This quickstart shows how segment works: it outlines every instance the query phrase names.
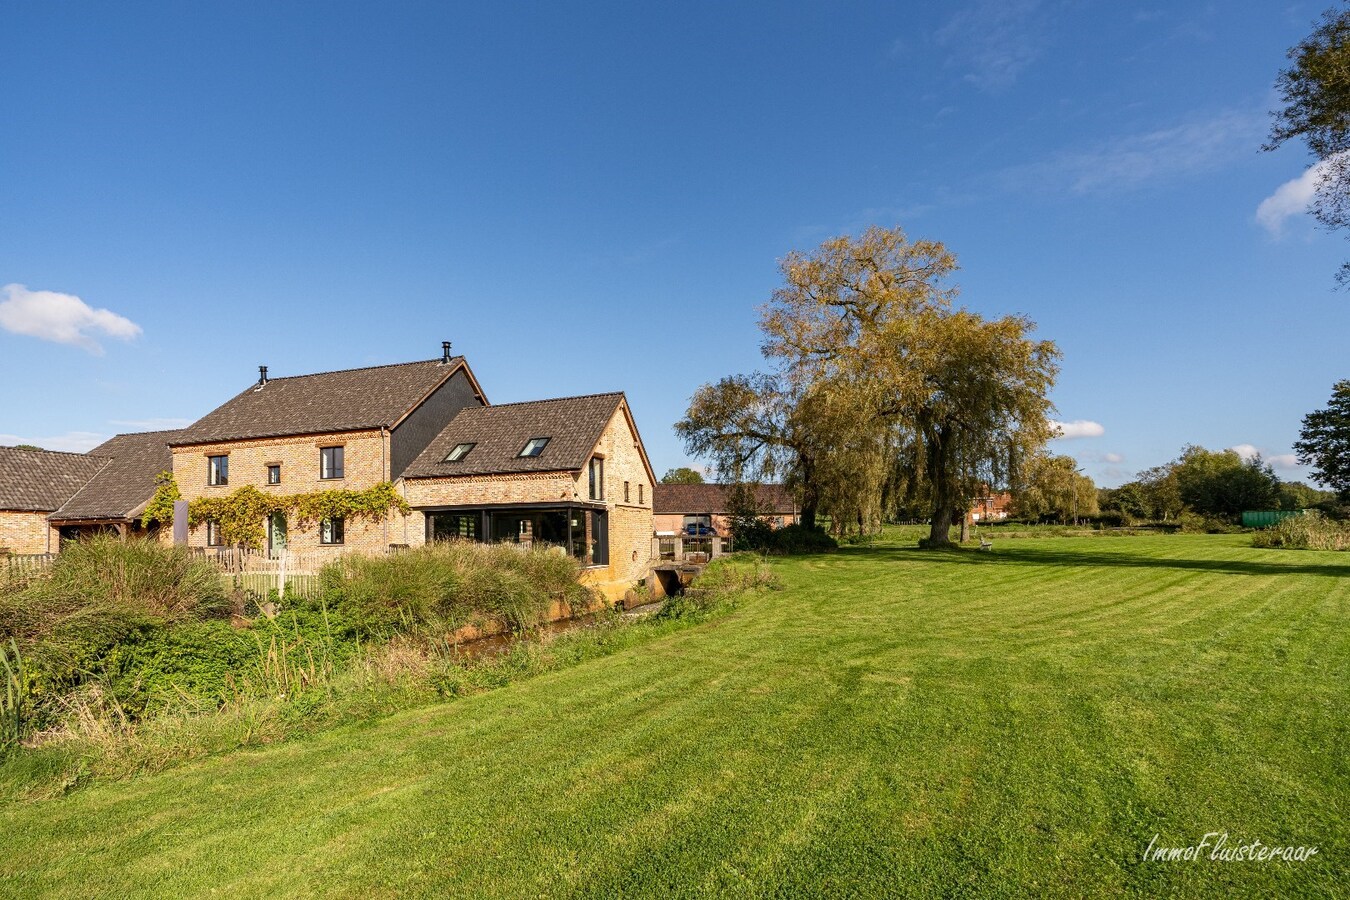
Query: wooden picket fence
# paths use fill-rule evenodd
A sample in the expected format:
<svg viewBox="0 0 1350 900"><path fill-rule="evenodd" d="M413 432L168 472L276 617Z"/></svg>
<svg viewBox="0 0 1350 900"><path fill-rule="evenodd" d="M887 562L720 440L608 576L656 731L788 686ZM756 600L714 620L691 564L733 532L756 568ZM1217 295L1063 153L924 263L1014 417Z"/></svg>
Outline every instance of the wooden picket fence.
<svg viewBox="0 0 1350 900"><path fill-rule="evenodd" d="M320 586L319 573L323 566L339 555L328 551L315 553L284 551L278 555L242 548L193 548L191 552L209 561L218 568L230 587L251 592L264 598L272 591L283 597L289 596L316 599Z"/></svg>
<svg viewBox="0 0 1350 900"><path fill-rule="evenodd" d="M0 559L0 586L12 588L22 586L48 570L57 554L4 554Z"/></svg>
<svg viewBox="0 0 1350 900"><path fill-rule="evenodd" d="M190 553L213 564L219 571L228 589L246 590L264 598L273 590L281 596L295 596L316 599L320 588L319 574L323 566L342 555L334 552L304 552L286 551L277 556L254 550L235 548L189 548ZM7 554L0 555L0 588L12 589L21 588L50 569L58 554Z"/></svg>

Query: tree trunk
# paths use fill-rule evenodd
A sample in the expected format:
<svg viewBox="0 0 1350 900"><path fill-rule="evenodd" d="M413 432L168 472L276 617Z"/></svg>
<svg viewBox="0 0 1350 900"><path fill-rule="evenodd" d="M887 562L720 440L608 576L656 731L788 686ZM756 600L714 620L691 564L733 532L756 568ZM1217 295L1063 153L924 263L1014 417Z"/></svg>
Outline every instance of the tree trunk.
<svg viewBox="0 0 1350 900"><path fill-rule="evenodd" d="M969 518L967 514L960 510L955 510L956 514L960 516L960 534L959 541L963 544L969 540Z"/></svg>
<svg viewBox="0 0 1350 900"><path fill-rule="evenodd" d="M928 539L929 546L950 546L950 531L953 520L951 504L940 502L936 508L930 523L930 533Z"/></svg>
<svg viewBox="0 0 1350 900"><path fill-rule="evenodd" d="M814 464L811 458L799 452L798 457L801 468L802 482L802 496L801 523L804 528L810 530L816 528L816 519L819 502L818 488L815 481Z"/></svg>
<svg viewBox="0 0 1350 900"><path fill-rule="evenodd" d="M950 530L955 518L954 512L957 505L953 489L949 482L950 433L948 427L924 428L928 440L927 463L928 476L933 492L934 510L930 525L928 545L934 547L951 546Z"/></svg>

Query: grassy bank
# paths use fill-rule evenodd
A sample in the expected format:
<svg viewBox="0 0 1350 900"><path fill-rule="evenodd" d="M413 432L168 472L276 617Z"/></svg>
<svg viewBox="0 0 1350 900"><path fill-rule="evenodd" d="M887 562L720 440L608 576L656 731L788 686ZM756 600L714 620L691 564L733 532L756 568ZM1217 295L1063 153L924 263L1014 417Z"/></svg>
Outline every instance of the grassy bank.
<svg viewBox="0 0 1350 900"><path fill-rule="evenodd" d="M279 746L220 755L149 777L91 786L62 799L0 806L0 892L83 896L95 885L113 895L269 894L522 896L910 894L1212 896L1333 896L1346 883L1350 802L1346 710L1350 705L1350 565L1343 554L1252 549L1246 536L1179 536L1010 541L988 553L941 553L883 544L773 563L786 589L747 597L734 611L493 691L332 730ZM1235 841L1319 846L1307 863L1144 862L1150 838L1181 847L1225 829Z"/></svg>

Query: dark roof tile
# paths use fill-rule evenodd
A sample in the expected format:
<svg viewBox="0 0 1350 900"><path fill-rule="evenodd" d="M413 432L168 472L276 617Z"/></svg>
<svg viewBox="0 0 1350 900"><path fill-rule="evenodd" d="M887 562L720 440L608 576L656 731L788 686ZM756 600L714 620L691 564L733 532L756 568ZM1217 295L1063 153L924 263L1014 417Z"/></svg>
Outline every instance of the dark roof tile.
<svg viewBox="0 0 1350 900"><path fill-rule="evenodd" d="M728 513L727 498L731 485L717 484L671 484L659 483L653 486L653 514L669 514L698 515ZM794 514L797 508L793 496L782 484L756 484L756 499L758 507L766 514L783 515Z"/></svg>
<svg viewBox="0 0 1350 900"><path fill-rule="evenodd" d="M461 367L468 370L462 357L454 357L447 366L440 359L298 376L271 378L262 387L256 383L182 431L174 443L178 446L231 440L369 429L393 426Z"/></svg>
<svg viewBox="0 0 1350 900"><path fill-rule="evenodd" d="M577 471L584 467L609 421L624 400L622 392L467 408L458 413L404 472L404 477L416 478L554 471ZM549 441L540 456L524 458L518 456L526 443L533 437L548 437ZM474 447L460 462L445 462L445 456L460 443L474 443Z"/></svg>
<svg viewBox="0 0 1350 900"><path fill-rule="evenodd" d="M119 434L90 452L108 458L112 461L50 516L52 521L99 519L135 519L155 492L155 478L160 472L172 470L172 454L167 445L181 435L181 430Z"/></svg>
<svg viewBox="0 0 1350 900"><path fill-rule="evenodd" d="M0 510L19 511L49 511L57 509L81 488L101 469L110 462L106 457L85 454L0 447Z"/></svg>

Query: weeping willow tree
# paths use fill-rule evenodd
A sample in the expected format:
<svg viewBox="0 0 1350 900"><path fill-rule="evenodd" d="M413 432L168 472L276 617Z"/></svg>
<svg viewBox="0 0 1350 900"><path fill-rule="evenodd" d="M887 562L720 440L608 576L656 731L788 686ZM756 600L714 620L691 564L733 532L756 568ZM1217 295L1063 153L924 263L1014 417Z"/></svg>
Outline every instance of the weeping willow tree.
<svg viewBox="0 0 1350 900"><path fill-rule="evenodd" d="M924 314L918 327L905 328L893 355L919 376L917 385L895 395L890 411L914 437L915 462L921 467L930 490L930 545L947 545L951 526L960 520L984 485L1005 485L1018 479L1023 461L1035 454L1052 437L1049 415L1054 410L1046 396L1057 374L1059 353L1052 342L1031 339L1032 322L1016 315L990 320L966 311Z"/></svg>
<svg viewBox="0 0 1350 900"><path fill-rule="evenodd" d="M792 253L779 265L785 281L761 311L762 352L775 369L770 375L737 376L700 388L678 430L691 453L713 456L719 468L740 480L749 466L761 475L778 473L800 488L804 521L812 523L821 508L863 530L880 521L888 495L894 501L901 486L910 501L922 498L928 511L931 544L948 544L950 528L984 484L1007 484L1019 466L1050 438L1048 393L1057 373L1058 352L1052 342L1032 340L1033 323L1015 315L991 320L951 306L957 291L946 282L956 269L955 257L936 241L909 241L901 230L872 227L858 238L836 237L810 253Z"/></svg>
<svg viewBox="0 0 1350 900"><path fill-rule="evenodd" d="M782 480L791 484L800 496L802 524L813 528L821 504L817 471L817 458L829 441L802 412L801 394L793 381L778 374L753 373L726 377L713 384L705 384L695 391L685 416L674 428L691 455L711 460L721 482L735 483Z"/></svg>

